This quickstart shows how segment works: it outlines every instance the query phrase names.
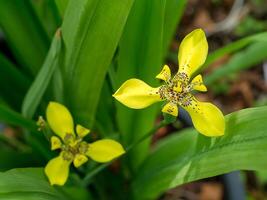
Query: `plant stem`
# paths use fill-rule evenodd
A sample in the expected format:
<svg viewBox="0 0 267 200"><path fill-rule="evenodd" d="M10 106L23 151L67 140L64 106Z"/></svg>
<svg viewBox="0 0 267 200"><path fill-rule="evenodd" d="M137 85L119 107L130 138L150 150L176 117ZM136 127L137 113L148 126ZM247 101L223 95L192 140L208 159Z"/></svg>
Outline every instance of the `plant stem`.
<svg viewBox="0 0 267 200"><path fill-rule="evenodd" d="M126 148L126 153L128 152L136 146L146 139L150 136L154 134L157 130L171 123L164 120L163 120L156 126L152 129L146 134L136 141L127 147ZM94 176L104 169L112 163L112 161L107 163L99 165L93 169L93 170L86 174L86 175L82 182L83 186L86 186L91 183L91 180L93 176Z"/></svg>

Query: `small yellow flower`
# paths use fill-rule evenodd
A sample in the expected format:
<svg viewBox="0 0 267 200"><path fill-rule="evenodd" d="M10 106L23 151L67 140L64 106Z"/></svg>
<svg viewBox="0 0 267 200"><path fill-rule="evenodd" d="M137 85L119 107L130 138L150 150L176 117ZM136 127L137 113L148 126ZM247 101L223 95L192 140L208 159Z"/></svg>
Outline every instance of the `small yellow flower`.
<svg viewBox="0 0 267 200"><path fill-rule="evenodd" d="M178 106L182 107L189 112L195 127L199 132L207 136L220 136L224 134L225 126L225 120L221 111L213 104L205 102L200 102L190 93L195 90L205 92L207 89L202 80L202 76L198 75L192 78L194 74L205 61L208 53L208 44L204 32L200 29L196 29L187 35L183 40L180 46L178 56L179 70L172 78L170 68L166 65L164 65L163 69L155 78L160 79L166 83L161 86L156 88L151 87L141 80L137 79L130 79L123 83L113 96L124 105L134 109L142 109L156 102L166 100L167 104L162 108L162 112L170 114L174 116L178 116Z"/></svg>
<svg viewBox="0 0 267 200"><path fill-rule="evenodd" d="M95 161L103 163L108 162L121 155L125 153L125 151L121 144L113 140L109 139L103 139L92 143L88 143L82 139L88 134L89 134L90 130L78 124L76 127L76 134L74 131L74 125L72 117L70 113L66 107L58 103L54 102L50 102L47 108L46 112L46 116L48 123L50 127L57 136L52 136L50 140L51 142L51 149L53 150L60 149L61 151L58 157L51 159L48 163L45 168L45 173L49 180L51 185L64 185L68 178L70 163L71 165L72 161L75 167L79 167L83 164L87 162L89 157Z"/></svg>

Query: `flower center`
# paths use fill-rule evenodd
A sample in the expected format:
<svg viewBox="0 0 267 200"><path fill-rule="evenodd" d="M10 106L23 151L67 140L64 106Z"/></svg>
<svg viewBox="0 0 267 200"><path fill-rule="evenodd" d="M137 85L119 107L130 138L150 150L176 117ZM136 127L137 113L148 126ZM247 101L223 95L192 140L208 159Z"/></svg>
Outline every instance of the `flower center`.
<svg viewBox="0 0 267 200"><path fill-rule="evenodd" d="M75 137L73 134L67 133L64 139L64 143L62 147L62 151L64 151L64 156L63 154L64 159L69 160L73 160L76 154L81 154L85 155L89 147L89 144L86 142L81 139L83 138Z"/></svg>

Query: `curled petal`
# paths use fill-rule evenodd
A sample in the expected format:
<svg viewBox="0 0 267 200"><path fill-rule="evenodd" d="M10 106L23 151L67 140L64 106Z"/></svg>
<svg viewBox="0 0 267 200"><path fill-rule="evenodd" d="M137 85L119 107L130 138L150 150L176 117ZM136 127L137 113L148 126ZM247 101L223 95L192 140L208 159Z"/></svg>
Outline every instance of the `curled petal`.
<svg viewBox="0 0 267 200"><path fill-rule="evenodd" d="M205 92L207 91L207 89L203 82L202 77L201 75L197 75L192 81L191 83L193 87L193 89L198 91Z"/></svg>
<svg viewBox="0 0 267 200"><path fill-rule="evenodd" d="M120 156L125 153L125 151L121 144L113 140L109 139L101 139L103 140L99 140L90 144L88 150L86 154L88 156L92 159L98 162L105 163L103 162L108 162Z"/></svg>
<svg viewBox="0 0 267 200"><path fill-rule="evenodd" d="M86 135L90 133L90 130L78 124L77 126L76 124L76 131L77 135L81 138L85 137Z"/></svg>
<svg viewBox="0 0 267 200"><path fill-rule="evenodd" d="M73 163L76 168L80 167L82 165L88 161L88 159L85 155L79 154L75 155L75 157Z"/></svg>
<svg viewBox="0 0 267 200"><path fill-rule="evenodd" d="M64 185L67 180L69 173L69 167L71 163L71 160L66 160L63 158L63 154L61 153L58 157L51 159L48 163L45 168L45 173L47 176L51 185Z"/></svg>
<svg viewBox="0 0 267 200"><path fill-rule="evenodd" d="M167 82L171 79L171 71L168 65L164 65L162 70L161 71L156 77L156 78L164 81Z"/></svg>
<svg viewBox="0 0 267 200"><path fill-rule="evenodd" d="M179 64L179 68L178 72L187 74L188 78L190 78L193 73L205 62L207 56L208 50L208 45L205 34L202 29L196 29L187 35L183 40L179 48L178 58Z"/></svg>
<svg viewBox="0 0 267 200"><path fill-rule="evenodd" d="M69 111L66 107L61 104L54 102L50 102L46 110L46 117L49 124L49 125L54 132L63 139L66 135L67 134L74 134L74 126L72 117Z"/></svg>
<svg viewBox="0 0 267 200"><path fill-rule="evenodd" d="M171 102L168 103L163 107L162 112L167 113L176 117L178 116L178 109L177 105Z"/></svg>
<svg viewBox="0 0 267 200"><path fill-rule="evenodd" d="M204 102L200 102L193 98L189 105L182 105L184 109L188 111L191 117L193 124L197 131L206 136L211 136L209 137L216 136L220 136L224 135L225 127L225 119L221 111L214 105L210 103Z"/></svg>
<svg viewBox="0 0 267 200"><path fill-rule="evenodd" d="M154 103L162 100L160 97L159 92L159 88L155 88L151 87L144 82L138 79L130 79L125 82L122 85L115 93L113 96L115 98L124 105L134 109L141 109L149 106L150 105Z"/></svg>

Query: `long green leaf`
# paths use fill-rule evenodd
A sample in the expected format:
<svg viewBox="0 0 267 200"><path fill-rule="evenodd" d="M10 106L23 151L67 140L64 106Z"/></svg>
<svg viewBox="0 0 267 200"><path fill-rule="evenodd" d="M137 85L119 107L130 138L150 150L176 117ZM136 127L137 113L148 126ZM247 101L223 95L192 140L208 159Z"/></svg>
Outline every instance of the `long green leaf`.
<svg viewBox="0 0 267 200"><path fill-rule="evenodd" d="M61 35L60 30L58 30L54 37L49 51L45 61L43 65L31 86L26 95L22 105L22 115L28 118L32 118L49 84L53 74L56 68L59 64L59 55L61 47Z"/></svg>
<svg viewBox="0 0 267 200"><path fill-rule="evenodd" d="M78 121L90 127L93 123L98 102L98 101L107 70L110 64L119 40L129 12L131 8L133 0L127 0L122 3L120 0L70 0L65 13L62 29L63 39L65 43L65 61L64 71L66 72L65 77L65 96L66 103Z"/></svg>
<svg viewBox="0 0 267 200"><path fill-rule="evenodd" d="M68 200L81 200L81 198L73 198L73 195L66 194L62 189L51 186L46 178L42 168L23 168L21 169L13 169L9 171L0 173L0 199L3 200L26 200L24 199L31 200ZM76 189L70 188L72 192L83 192L85 191L80 191ZM84 195L82 199L89 199L88 195Z"/></svg>
<svg viewBox="0 0 267 200"><path fill-rule="evenodd" d="M18 63L26 69L27 69L29 73L33 75L37 73L42 64L49 46L49 39L46 33L31 5L29 1L21 0L0 0L0 26L2 29L9 45Z"/></svg>
<svg viewBox="0 0 267 200"><path fill-rule="evenodd" d="M204 137L192 129L186 130L179 134L174 134L159 142L138 173L132 188L133 188L136 199L154 199L165 191L178 185L203 178L214 176L236 170L244 169L249 170L266 170L267 162L266 152L267 148L267 126L266 122L267 118L267 107L259 107L257 108L245 109L226 116L226 131L224 136L215 138Z"/></svg>
<svg viewBox="0 0 267 200"><path fill-rule="evenodd" d="M206 68L215 61L224 55L233 53L249 45L252 43L263 42L267 42L267 32L262 32L264 33L260 33L246 37L231 43L223 47L216 50L210 54L209 54L205 63L202 67L202 69L204 69Z"/></svg>
<svg viewBox="0 0 267 200"><path fill-rule="evenodd" d="M180 21L184 11L187 1L185 0L168 0L166 1L165 12L164 27L163 32L164 30L163 37L163 55L166 56L169 46L172 40L178 25Z"/></svg>
<svg viewBox="0 0 267 200"><path fill-rule="evenodd" d="M159 82L154 78L158 72L159 73L163 60L163 31L165 12L165 0L153 1L155 0L136 0L130 14L119 45L118 64L116 74L116 89L125 81L130 78L139 78L152 85L156 86ZM119 124L120 132L123 133L123 138L125 145L129 145L140 138L151 129L154 125L157 112L157 106L153 106L143 110L134 110L117 103L117 120ZM149 140L146 140L135 148L134 150L130 152L130 163L133 169L136 170L147 154L149 144Z"/></svg>
<svg viewBox="0 0 267 200"><path fill-rule="evenodd" d="M21 107L21 103L26 92L30 85L30 79L27 77L8 60L5 56L0 53L0 94L3 99L10 105L16 109L18 109Z"/></svg>
<svg viewBox="0 0 267 200"><path fill-rule="evenodd" d="M20 114L9 108L5 106L0 104L0 121L5 123L13 125L18 126L29 129L30 130L34 130L34 132L37 128L34 121L29 120L25 118Z"/></svg>
<svg viewBox="0 0 267 200"><path fill-rule="evenodd" d="M252 44L242 51L239 52L234 55L227 63L223 65L215 71L205 77L205 82L207 85L211 85L219 79L223 77L228 77L232 74L245 69L252 67L257 64L263 61L267 58L267 50L266 52L267 44L267 39L266 41L258 42Z"/></svg>

